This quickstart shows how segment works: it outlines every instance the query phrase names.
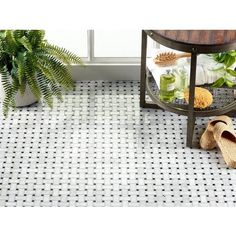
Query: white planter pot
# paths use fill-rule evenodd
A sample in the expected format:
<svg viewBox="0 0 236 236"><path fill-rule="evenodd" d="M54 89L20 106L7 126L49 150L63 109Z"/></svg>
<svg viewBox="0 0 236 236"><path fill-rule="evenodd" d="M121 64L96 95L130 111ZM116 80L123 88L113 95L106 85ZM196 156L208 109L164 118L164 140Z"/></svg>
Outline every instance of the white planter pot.
<svg viewBox="0 0 236 236"><path fill-rule="evenodd" d="M37 102L37 100L33 93L31 91L28 85L27 84L25 91L25 92L22 96L19 90L16 95L15 98L16 107L21 107L30 105L36 102ZM5 92L3 86L2 87L1 74L0 76L0 100L3 101L5 97Z"/></svg>

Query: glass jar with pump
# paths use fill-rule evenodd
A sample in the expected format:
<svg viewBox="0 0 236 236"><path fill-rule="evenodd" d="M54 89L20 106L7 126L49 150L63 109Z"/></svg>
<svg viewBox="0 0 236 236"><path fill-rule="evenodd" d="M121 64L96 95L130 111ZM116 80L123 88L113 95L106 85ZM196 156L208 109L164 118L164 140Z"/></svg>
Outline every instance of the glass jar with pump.
<svg viewBox="0 0 236 236"><path fill-rule="evenodd" d="M167 73L160 76L160 92L159 97L161 101L168 102L172 102L174 100L175 92L175 75L171 73L170 74L170 70L167 70Z"/></svg>
<svg viewBox="0 0 236 236"><path fill-rule="evenodd" d="M175 86L175 97L178 99L183 99L184 97L184 92L188 86L188 74L186 70L183 65L183 67L178 67L172 70L172 72L175 76L176 77Z"/></svg>

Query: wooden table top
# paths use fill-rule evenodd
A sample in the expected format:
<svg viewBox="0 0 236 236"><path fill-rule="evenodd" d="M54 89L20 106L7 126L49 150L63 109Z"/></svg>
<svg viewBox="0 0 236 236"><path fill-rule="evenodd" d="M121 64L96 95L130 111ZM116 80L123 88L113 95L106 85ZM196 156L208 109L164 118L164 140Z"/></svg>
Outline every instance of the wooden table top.
<svg viewBox="0 0 236 236"><path fill-rule="evenodd" d="M154 39L164 45L178 50L189 51L193 51L193 49L199 52L207 53L225 51L229 50L236 49L236 30L147 30L148 34Z"/></svg>

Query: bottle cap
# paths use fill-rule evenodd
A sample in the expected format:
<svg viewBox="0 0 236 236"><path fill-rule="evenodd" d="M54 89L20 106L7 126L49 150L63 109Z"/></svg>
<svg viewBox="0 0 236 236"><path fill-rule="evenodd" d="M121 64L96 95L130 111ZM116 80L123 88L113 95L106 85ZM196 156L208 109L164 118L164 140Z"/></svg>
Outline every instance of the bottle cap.
<svg viewBox="0 0 236 236"><path fill-rule="evenodd" d="M166 70L167 74L170 74L170 71L172 70L168 69Z"/></svg>

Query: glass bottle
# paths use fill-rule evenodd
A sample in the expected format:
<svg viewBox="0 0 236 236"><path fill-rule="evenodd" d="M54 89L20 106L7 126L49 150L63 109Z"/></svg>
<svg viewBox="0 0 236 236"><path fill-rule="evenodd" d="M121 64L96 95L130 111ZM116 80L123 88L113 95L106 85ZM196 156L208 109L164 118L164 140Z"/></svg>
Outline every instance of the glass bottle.
<svg viewBox="0 0 236 236"><path fill-rule="evenodd" d="M188 74L185 68L183 67L181 68L179 68L173 71L174 75L176 76L175 91L175 97L179 99L183 99L184 97L184 92L185 90L188 86Z"/></svg>
<svg viewBox="0 0 236 236"><path fill-rule="evenodd" d="M172 102L174 100L175 90L175 78L174 74L170 73L169 69L167 72L167 74L162 74L160 77L160 92L159 97L161 101L168 102Z"/></svg>

